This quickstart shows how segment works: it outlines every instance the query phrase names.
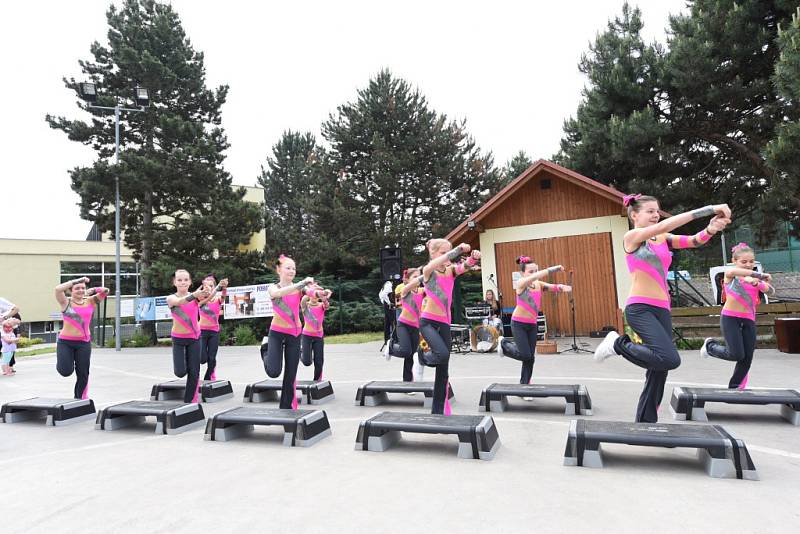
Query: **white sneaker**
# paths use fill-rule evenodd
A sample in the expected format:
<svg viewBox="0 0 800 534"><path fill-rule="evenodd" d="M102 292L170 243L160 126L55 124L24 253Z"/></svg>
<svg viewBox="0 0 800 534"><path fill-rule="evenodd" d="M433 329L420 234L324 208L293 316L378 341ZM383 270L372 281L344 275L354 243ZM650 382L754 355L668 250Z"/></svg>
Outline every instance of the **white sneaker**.
<svg viewBox="0 0 800 534"><path fill-rule="evenodd" d="M612 356L616 355L614 348L614 344L619 335L616 331L610 331L604 339L598 346L594 353L594 359L599 363Z"/></svg>
<svg viewBox="0 0 800 534"><path fill-rule="evenodd" d="M706 338L703 344L700 349L700 355L702 358L706 358L706 359L710 357L710 355L708 351L708 344L714 339L712 338Z"/></svg>
<svg viewBox="0 0 800 534"><path fill-rule="evenodd" d="M413 357L415 358L414 371L415 382L422 382L424 379L424 374L425 366L420 363L418 359L418 355L415 353Z"/></svg>
<svg viewBox="0 0 800 534"><path fill-rule="evenodd" d="M383 351L384 356L387 361L391 360L391 356L390 352L392 341L390 340L386 342L385 347Z"/></svg>
<svg viewBox="0 0 800 534"><path fill-rule="evenodd" d="M504 353L502 347L502 343L504 339L504 337L503 336L499 336L497 340L497 348L496 350L500 357L504 357Z"/></svg>
<svg viewBox="0 0 800 534"><path fill-rule="evenodd" d="M530 396L526 397L522 397L522 400L526 401L531 402L534 400L534 397L529 397Z"/></svg>

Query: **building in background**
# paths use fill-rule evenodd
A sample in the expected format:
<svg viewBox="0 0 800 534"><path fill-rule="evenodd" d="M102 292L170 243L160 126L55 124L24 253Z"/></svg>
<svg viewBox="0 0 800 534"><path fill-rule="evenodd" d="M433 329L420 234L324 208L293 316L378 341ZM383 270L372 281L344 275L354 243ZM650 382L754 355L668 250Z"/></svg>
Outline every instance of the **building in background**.
<svg viewBox="0 0 800 534"><path fill-rule="evenodd" d="M110 289L111 295L106 302L108 319L113 317L115 308L115 243L110 234L103 235L93 226L85 240L0 239L0 295L18 305L23 322L22 331L26 335L51 339L61 326L61 314L54 296L54 287L62 282L82 276L90 277L90 286L103 286ZM123 317L133 316L133 298L138 294L140 277L138 265L134 259L132 253L123 243L121 247L121 293L123 304ZM249 244L240 247L242 251L253 250L263 251L266 241L266 235L264 229L252 236ZM245 200L256 203L264 202L264 190L258 187L246 187Z"/></svg>

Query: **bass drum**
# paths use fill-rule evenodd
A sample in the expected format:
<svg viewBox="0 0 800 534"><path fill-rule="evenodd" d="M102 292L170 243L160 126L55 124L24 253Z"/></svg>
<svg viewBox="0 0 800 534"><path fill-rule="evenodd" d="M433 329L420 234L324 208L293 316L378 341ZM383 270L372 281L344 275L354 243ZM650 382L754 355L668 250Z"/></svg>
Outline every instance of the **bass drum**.
<svg viewBox="0 0 800 534"><path fill-rule="evenodd" d="M471 347L472 351L482 353L495 352L497 348L498 340L500 333L494 326L488 325L477 325L472 330L470 334Z"/></svg>

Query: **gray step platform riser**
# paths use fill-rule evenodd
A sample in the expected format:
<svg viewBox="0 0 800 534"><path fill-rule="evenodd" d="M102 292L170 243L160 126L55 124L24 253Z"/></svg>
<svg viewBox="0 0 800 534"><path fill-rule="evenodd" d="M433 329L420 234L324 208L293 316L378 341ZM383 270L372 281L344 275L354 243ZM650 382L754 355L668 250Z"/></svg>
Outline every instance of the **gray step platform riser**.
<svg viewBox="0 0 800 534"><path fill-rule="evenodd" d="M252 401L249 396L245 395L244 402L260 403L275 402L279 402L280 398L280 390L266 390L252 393ZM307 394L298 388L298 393L297 398L298 404L320 405L331 401L335 399L335 394L332 393L319 399L309 399Z"/></svg>
<svg viewBox="0 0 800 534"><path fill-rule="evenodd" d="M62 420L54 420L53 416L48 414L46 410L26 410L24 411L10 412L3 415L3 423L14 423L37 420L44 420L47 426L65 426L88 420L94 420L97 414L94 412L71 418Z"/></svg>
<svg viewBox="0 0 800 534"><path fill-rule="evenodd" d="M489 401L489 412L505 412L508 408L509 405L508 396L504 396L499 400L495 400L493 399ZM566 405L564 414L570 416L578 415L575 411L575 405L569 401ZM591 409L580 409L580 415L591 416L593 413ZM480 405L478 409L482 409Z"/></svg>
<svg viewBox="0 0 800 534"><path fill-rule="evenodd" d="M705 405L709 403L714 403L753 406L766 406L780 403L758 402L740 402L744 399L736 399L736 402L728 402L721 400L717 400L695 399L689 394L681 392L680 388L676 388L673 392L669 405L670 411L675 420L685 421L688 420L700 422L708 422L708 416L705 410ZM792 405L786 404L780 404L780 416L794 426L800 426L800 410L795 409Z"/></svg>
<svg viewBox="0 0 800 534"><path fill-rule="evenodd" d="M110 418L106 418L103 424L97 423L94 427L99 430L113 431L125 428L137 426L145 424L148 416L140 415L128 415ZM167 428L165 433L163 425L160 421L156 421L155 428L155 433L171 435L180 434L192 429L205 425L205 420L200 420L175 428Z"/></svg>
<svg viewBox="0 0 800 534"><path fill-rule="evenodd" d="M697 449L697 458L703 465L704 469L708 475L714 478L723 478L736 479L737 475L735 465L732 460L725 458L715 458L705 449ZM603 468L602 443L595 449L588 449L584 451L583 456L582 466L590 468ZM759 480L757 472L752 470L742 470L742 478L745 480ZM578 460L576 456L564 456L563 466L578 467Z"/></svg>
<svg viewBox="0 0 800 534"><path fill-rule="evenodd" d="M384 452L402 440L401 431L389 431L379 436L368 436L367 450L373 452ZM459 441L457 457L465 459L474 459L473 452L473 445L469 442ZM499 437L489 451L478 451L479 460L489 460L493 459L501 444ZM363 451L363 441L356 443L355 450L359 451Z"/></svg>
<svg viewBox="0 0 800 534"><path fill-rule="evenodd" d="M364 402L363 406L374 407L391 402L388 396L387 392L368 393L364 398ZM424 408L431 408L432 404L432 395L430 396L425 395L422 399ZM357 406L362 406L361 401L358 399L353 403ZM455 399L452 395L449 400L450 404L455 403ZM403 393L397 393L397 395L406 395ZM412 397L407 397L408 398L414 398Z"/></svg>
<svg viewBox="0 0 800 534"><path fill-rule="evenodd" d="M248 436L254 433L255 425L241 424L236 424L221 428L215 428L213 441L220 441L224 442ZM327 437L332 435L331 429L327 429L312 437L304 440L294 439L294 445L293 442L294 432L283 432L283 436L282 445L289 447L293 446L302 447L309 447ZM205 436L205 440L211 440L211 436L208 432ZM274 426L272 425L258 425L261 426Z"/></svg>

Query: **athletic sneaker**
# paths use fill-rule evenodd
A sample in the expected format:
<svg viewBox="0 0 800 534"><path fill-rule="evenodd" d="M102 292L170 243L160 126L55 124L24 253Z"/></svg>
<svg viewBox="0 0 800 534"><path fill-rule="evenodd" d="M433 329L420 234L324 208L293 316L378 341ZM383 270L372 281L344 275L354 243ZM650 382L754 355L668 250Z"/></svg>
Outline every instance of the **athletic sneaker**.
<svg viewBox="0 0 800 534"><path fill-rule="evenodd" d="M610 331L600 344L598 346L594 353L594 359L599 363L616 354L614 347L615 340L621 336L615 331Z"/></svg>
<svg viewBox="0 0 800 534"><path fill-rule="evenodd" d="M709 352L708 351L708 344L714 339L710 338L706 338L703 344L700 349L700 356L703 358L709 358L710 356Z"/></svg>
<svg viewBox="0 0 800 534"><path fill-rule="evenodd" d="M391 356L390 352L391 348L391 340L390 340L385 343L384 351L383 349L383 354L386 360L391 360Z"/></svg>
<svg viewBox="0 0 800 534"><path fill-rule="evenodd" d="M503 336L499 336L497 340L497 348L496 350L500 357L504 357L504 353L502 347L502 343L504 339L504 337Z"/></svg>
<svg viewBox="0 0 800 534"><path fill-rule="evenodd" d="M533 398L535 397L526 396L522 397L522 400L526 401L531 402L535 399Z"/></svg>

